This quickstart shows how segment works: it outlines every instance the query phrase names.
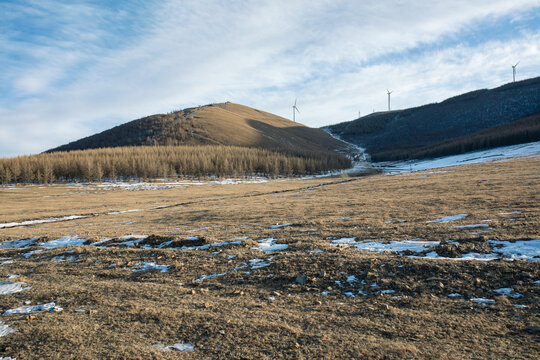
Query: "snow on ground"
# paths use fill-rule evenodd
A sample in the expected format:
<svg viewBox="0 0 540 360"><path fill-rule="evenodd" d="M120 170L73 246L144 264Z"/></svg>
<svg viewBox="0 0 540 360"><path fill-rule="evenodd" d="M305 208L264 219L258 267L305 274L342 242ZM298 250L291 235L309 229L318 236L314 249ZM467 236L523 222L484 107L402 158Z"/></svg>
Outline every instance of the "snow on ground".
<svg viewBox="0 0 540 360"><path fill-rule="evenodd" d="M110 215L113 215L127 213L133 212L146 211L143 209L131 209L127 210L122 210L109 212L106 214Z"/></svg>
<svg viewBox="0 0 540 360"><path fill-rule="evenodd" d="M469 301L485 306L487 304L495 304L495 300L491 299L483 298L471 298Z"/></svg>
<svg viewBox="0 0 540 360"><path fill-rule="evenodd" d="M36 250L30 251L22 254L22 256L23 256L28 259L31 256L35 254L37 254L43 252L43 250L42 249L38 249Z"/></svg>
<svg viewBox="0 0 540 360"><path fill-rule="evenodd" d="M459 215L454 215L450 216L442 217L432 220L428 221L428 223L444 223L459 220L464 218L468 216L467 214L457 214Z"/></svg>
<svg viewBox="0 0 540 360"><path fill-rule="evenodd" d="M152 345L152 348L155 348L164 351L168 351L175 350L185 352L194 350L194 345L183 343L176 343L172 345L156 344Z"/></svg>
<svg viewBox="0 0 540 360"><path fill-rule="evenodd" d="M82 216L76 215L70 215L72 216L68 216L60 217L34 220L30 220L21 222L17 222L5 223L0 224L0 228L8 228L22 226L32 225L36 224L56 222L63 221L86 218L91 217L91 215Z"/></svg>
<svg viewBox="0 0 540 360"><path fill-rule="evenodd" d="M269 260L259 259L255 259L249 260L249 266L250 266L252 270L261 268L269 266L272 264L271 260L273 259L271 258L267 259Z"/></svg>
<svg viewBox="0 0 540 360"><path fill-rule="evenodd" d="M74 236L72 237L67 237L49 241L50 242L39 243L38 245L43 247L50 248L54 248L68 246L77 246L84 245L86 244L88 240L86 239L76 237L78 236Z"/></svg>
<svg viewBox="0 0 540 360"><path fill-rule="evenodd" d="M270 225L269 228L271 229L275 229L291 226L294 224L290 223L283 223L285 224L280 224Z"/></svg>
<svg viewBox="0 0 540 360"><path fill-rule="evenodd" d="M425 253L425 257L421 256L411 256L409 257L418 258L438 259L453 260L468 260L489 261L494 260L499 258L500 256L496 254L492 253L486 254L482 254L471 252L473 253L462 254L462 256L458 258L453 258L440 256L434 251L428 253Z"/></svg>
<svg viewBox="0 0 540 360"><path fill-rule="evenodd" d="M1 321L0 322L0 337L2 337L14 332L18 331L14 329L9 327L10 326L6 324Z"/></svg>
<svg viewBox="0 0 540 360"><path fill-rule="evenodd" d="M453 258L440 256L434 251L422 253L440 244L438 241L426 241L418 239L399 241L391 241L386 243L381 241L356 241L356 238L342 238L332 240L331 245L338 246L351 246L355 247L359 250L380 252L387 251L393 251L401 254L406 251L410 251L421 254L408 256L414 258L440 259L449 260L471 260L488 261L498 259L504 257L509 260L517 260L540 261L540 240L524 240L515 242L494 240L488 240L492 248L492 252L487 254L473 253L462 254L460 258Z"/></svg>
<svg viewBox="0 0 540 360"><path fill-rule="evenodd" d="M96 188L100 190L114 190L118 189L130 191L153 190L163 190L177 188L183 188L191 186L218 185L235 185L240 184L263 183L268 182L268 179L263 177L254 177L247 179L236 179L232 178L219 180L206 180L202 181L194 180L170 181L165 181L165 179L158 179L154 182L123 181L113 182L106 182L95 184L83 184L85 185Z"/></svg>
<svg viewBox="0 0 540 360"><path fill-rule="evenodd" d="M494 252L500 253L502 255L511 260L518 260L540 261L540 239L536 240L525 240L513 242L505 241L492 240L488 240L494 249Z"/></svg>
<svg viewBox="0 0 540 360"><path fill-rule="evenodd" d="M32 287L27 287L25 282L19 282L13 283L8 280L9 281L4 281L0 282L0 295L11 294L19 292L30 289Z"/></svg>
<svg viewBox="0 0 540 360"><path fill-rule="evenodd" d="M194 281L199 282L200 282L204 280L209 279L220 277L225 275L228 273L224 272L226 273L222 273L210 275L203 275L199 278Z"/></svg>
<svg viewBox="0 0 540 360"><path fill-rule="evenodd" d="M143 263L139 263L135 264L135 267L131 270L134 271L143 271L154 270L158 270L161 272L168 272L170 267L169 265L159 265L153 262L145 262Z"/></svg>
<svg viewBox="0 0 540 360"><path fill-rule="evenodd" d="M498 289L492 290L492 291L502 295L516 299L518 298L522 298L524 296L521 294L516 292L511 288L500 288Z"/></svg>
<svg viewBox="0 0 540 360"><path fill-rule="evenodd" d="M266 238L259 241L258 240L259 247L253 249L257 249L266 252L282 251L288 248L288 244L278 244L274 238Z"/></svg>
<svg viewBox="0 0 540 360"><path fill-rule="evenodd" d="M15 314L28 314L44 312L54 312L52 311L58 312L64 310L60 307L56 306L55 302L51 302L46 304L41 304L30 306L22 306L14 309L10 309L4 312L4 315Z"/></svg>
<svg viewBox="0 0 540 360"><path fill-rule="evenodd" d="M332 245L339 246L339 245L350 246L354 246L359 250L383 252L384 251L388 251L403 252L407 250L415 252L420 252L435 246L439 245L439 241L425 241L417 239L400 241L393 241L386 243L378 241L371 241L365 242L359 241L355 241L356 238L342 238L340 239L332 240Z"/></svg>
<svg viewBox="0 0 540 360"><path fill-rule="evenodd" d="M487 224L471 224L469 225L464 225L456 226L453 228L463 229L467 229L482 228L486 228L490 229L490 226Z"/></svg>
<svg viewBox="0 0 540 360"><path fill-rule="evenodd" d="M36 242L41 238L39 237L33 237L35 238L17 240L9 241L7 241L0 243L0 248L5 248L3 249L10 248L22 248L27 247Z"/></svg>
<svg viewBox="0 0 540 360"><path fill-rule="evenodd" d="M533 142L524 144L514 145L478 151L462 154L432 159L414 160L407 161L385 162L377 163L377 166L388 173L403 173L422 170L454 166L477 163L510 158L527 156L540 154L540 142Z"/></svg>

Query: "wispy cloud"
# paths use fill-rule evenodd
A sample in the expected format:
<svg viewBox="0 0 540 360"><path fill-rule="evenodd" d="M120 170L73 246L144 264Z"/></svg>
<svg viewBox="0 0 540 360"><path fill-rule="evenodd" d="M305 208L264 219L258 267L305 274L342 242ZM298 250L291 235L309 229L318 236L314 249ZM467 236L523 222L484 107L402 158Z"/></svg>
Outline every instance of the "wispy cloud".
<svg viewBox="0 0 540 360"><path fill-rule="evenodd" d="M0 23L0 156L38 152L141 116L206 103L230 100L289 117L292 101L298 96L301 113L298 120L310 126L319 126L352 119L357 114L386 109L386 88L393 89L392 107L402 108L440 100L464 91L497 86L511 79L510 63L520 60L519 78L538 76L540 0L506 1L391 1L375 4L344 1L187 1L131 2L127 5L99 6L89 1L70 5L57 1L43 0L0 4L0 10L4 15Z"/></svg>

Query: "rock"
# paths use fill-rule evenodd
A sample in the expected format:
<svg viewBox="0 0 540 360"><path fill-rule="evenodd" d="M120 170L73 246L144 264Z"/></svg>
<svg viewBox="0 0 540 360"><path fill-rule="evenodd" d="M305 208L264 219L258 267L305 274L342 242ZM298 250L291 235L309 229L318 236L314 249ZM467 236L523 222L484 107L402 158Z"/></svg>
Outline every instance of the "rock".
<svg viewBox="0 0 540 360"><path fill-rule="evenodd" d="M381 310L389 310L389 306L386 304L381 304L380 307Z"/></svg>
<svg viewBox="0 0 540 360"><path fill-rule="evenodd" d="M307 281L307 276L297 276L295 280L295 282L301 284L305 284Z"/></svg>
<svg viewBox="0 0 540 360"><path fill-rule="evenodd" d="M320 276L321 277L325 277L327 275L326 271L322 270L324 271L321 271Z"/></svg>
<svg viewBox="0 0 540 360"><path fill-rule="evenodd" d="M540 333L540 326L530 326L527 328L527 332L531 333L532 334L539 335Z"/></svg>

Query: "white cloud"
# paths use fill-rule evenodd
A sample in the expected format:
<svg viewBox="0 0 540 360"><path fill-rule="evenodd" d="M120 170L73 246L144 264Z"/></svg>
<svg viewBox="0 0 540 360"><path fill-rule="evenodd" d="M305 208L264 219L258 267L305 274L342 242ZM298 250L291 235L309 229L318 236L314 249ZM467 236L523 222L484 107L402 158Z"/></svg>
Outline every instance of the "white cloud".
<svg viewBox="0 0 540 360"><path fill-rule="evenodd" d="M8 30L0 39L0 64L9 70L0 75L0 128L0 155L37 152L145 115L206 103L231 100L291 118L290 108L295 97L299 97L300 121L313 127L352 119L360 110L363 114L387 108L385 89L391 88L393 108L407 107L440 100L475 88L496 86L511 79L509 65L518 56L521 61L517 78L538 76L537 61L540 54L538 32L524 29L504 43L495 38L468 46L460 37L481 30L486 20L491 26L505 16L516 22L526 18L540 6L537 0L511 1L392 1L376 4L345 1L233 1L161 2L142 11L136 9L137 3L128 9L103 9L94 5L60 6L54 1L48 0L29 6L17 6L6 12L11 19L33 11L38 13L44 34L21 42ZM27 60L19 62L10 59L15 55L22 55ZM46 32L49 26L58 32Z"/></svg>

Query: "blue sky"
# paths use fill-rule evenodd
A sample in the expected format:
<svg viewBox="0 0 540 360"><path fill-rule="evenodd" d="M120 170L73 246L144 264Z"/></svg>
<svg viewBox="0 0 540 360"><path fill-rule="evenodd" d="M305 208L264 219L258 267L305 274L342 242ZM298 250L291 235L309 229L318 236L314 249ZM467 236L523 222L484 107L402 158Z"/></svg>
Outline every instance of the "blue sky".
<svg viewBox="0 0 540 360"><path fill-rule="evenodd" d="M390 0L382 2L340 0L146 1L112 1L0 0L0 156L14 156L39 152L144 116L215 102L232 101L291 118L291 106L297 97L299 112L297 121L315 127L346 121L387 107L386 89L392 90L392 109L404 108L438 101L471 90L496 87L512 80L512 65L518 61L517 80L540 76L540 0L444 1L410 1Z"/></svg>

